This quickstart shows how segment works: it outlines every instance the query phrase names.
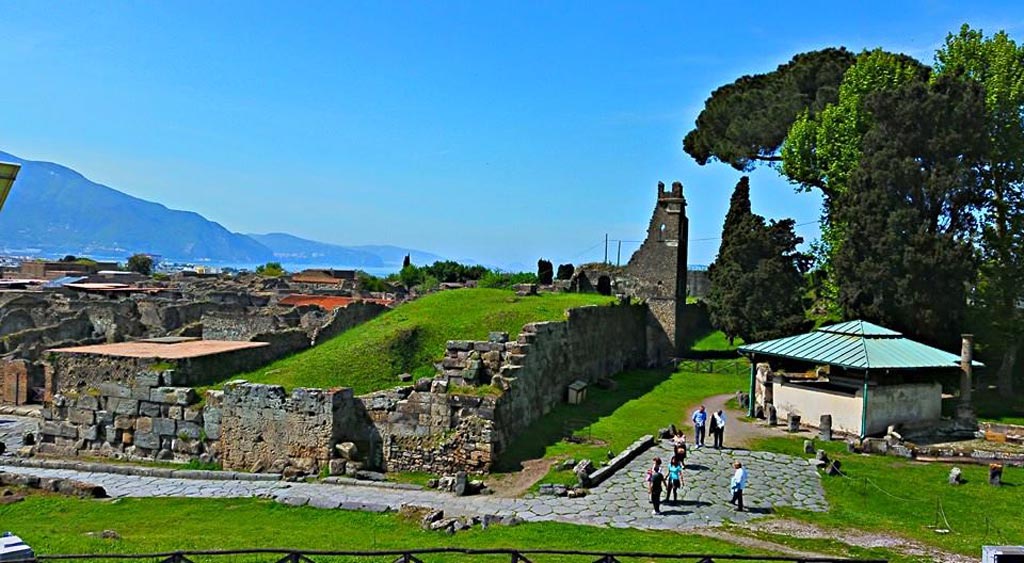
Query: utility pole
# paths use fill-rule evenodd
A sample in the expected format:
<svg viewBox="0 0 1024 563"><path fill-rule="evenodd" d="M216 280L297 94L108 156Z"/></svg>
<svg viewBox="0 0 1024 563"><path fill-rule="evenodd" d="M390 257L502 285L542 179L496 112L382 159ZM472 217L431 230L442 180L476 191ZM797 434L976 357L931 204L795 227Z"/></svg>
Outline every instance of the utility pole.
<svg viewBox="0 0 1024 563"><path fill-rule="evenodd" d="M608 246L609 238L608 240L608 235L607 232L605 236L604 249L604 263L608 265Z"/></svg>
<svg viewBox="0 0 1024 563"><path fill-rule="evenodd" d="M620 239L618 242L617 255L616 266L618 267L620 266L621 254L621 248L622 242Z"/></svg>

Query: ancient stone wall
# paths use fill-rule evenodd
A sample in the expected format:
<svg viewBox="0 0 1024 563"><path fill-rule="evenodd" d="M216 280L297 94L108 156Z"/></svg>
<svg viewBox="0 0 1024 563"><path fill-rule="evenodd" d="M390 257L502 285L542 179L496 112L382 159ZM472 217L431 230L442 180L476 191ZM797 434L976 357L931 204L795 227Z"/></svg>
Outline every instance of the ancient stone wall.
<svg viewBox="0 0 1024 563"><path fill-rule="evenodd" d="M329 462L335 441L334 437L335 417L345 418L344 411L353 409L352 392L348 389L331 390L298 388L287 394L282 386L237 382L225 385L220 415L221 422L220 435L222 445L221 460L225 468L256 472L283 471L290 467L304 473L315 474Z"/></svg>
<svg viewBox="0 0 1024 563"><path fill-rule="evenodd" d="M138 372L125 382L103 382L79 392L58 395L43 408L36 453L71 456L86 453L93 455L126 459L152 459L186 461L204 456L209 460L217 458L220 416L217 392L212 392L205 405L200 405L200 399L193 388L166 385L174 379L170 372Z"/></svg>
<svg viewBox="0 0 1024 563"><path fill-rule="evenodd" d="M645 240L631 258L626 268L627 274L637 280L637 287L629 294L647 301L654 316L659 322L672 345L674 354L679 355L684 351L684 334L677 321L682 317L686 298L687 284L686 278L687 266L688 222L682 184L676 181L668 191L659 181L656 206L651 219Z"/></svg>
<svg viewBox="0 0 1024 563"><path fill-rule="evenodd" d="M31 396L30 391L32 384L28 362L21 360L0 360L0 403L15 405L25 405Z"/></svg>

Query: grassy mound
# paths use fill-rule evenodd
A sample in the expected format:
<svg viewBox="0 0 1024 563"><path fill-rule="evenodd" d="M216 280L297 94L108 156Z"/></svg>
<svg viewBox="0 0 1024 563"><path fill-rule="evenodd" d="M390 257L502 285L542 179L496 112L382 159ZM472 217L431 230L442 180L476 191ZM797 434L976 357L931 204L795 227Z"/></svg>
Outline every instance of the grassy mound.
<svg viewBox="0 0 1024 563"><path fill-rule="evenodd" d="M538 321L564 320L566 309L585 305L610 303L614 298L584 294L544 294L534 297L516 297L512 291L489 289L462 289L432 294L400 306L315 347L280 360L253 372L236 375L251 382L279 384L287 387L351 387L357 395L399 385L396 375L406 372L419 376L434 375L433 364L443 356L446 341L455 339L476 340L486 339L490 331L506 331L514 338L526 323Z"/></svg>

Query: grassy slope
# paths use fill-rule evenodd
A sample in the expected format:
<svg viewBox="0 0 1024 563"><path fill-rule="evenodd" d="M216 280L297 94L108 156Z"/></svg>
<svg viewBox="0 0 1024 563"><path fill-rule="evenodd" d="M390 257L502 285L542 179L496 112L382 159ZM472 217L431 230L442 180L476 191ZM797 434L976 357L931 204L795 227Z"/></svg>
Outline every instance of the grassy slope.
<svg viewBox="0 0 1024 563"><path fill-rule="evenodd" d="M446 340L456 339L486 339L489 331L507 331L514 339L524 324L535 321L563 320L567 309L585 305L610 303L613 298L596 295L561 293L519 298L510 291L487 289L463 289L432 294L403 305L315 347L275 362L256 371L235 376L254 382L280 384L286 387L352 387L357 395L398 385L397 375L407 371L421 377L434 374L432 364L442 357Z"/></svg>
<svg viewBox="0 0 1024 563"><path fill-rule="evenodd" d="M740 548L716 539L673 532L653 532L577 526L554 523L525 524L513 527L496 526L484 531L477 528L453 536L420 530L418 525L398 515L288 507L268 501L252 499L123 499L116 501L89 501L51 496L30 498L24 502L0 507L0 523L20 536L40 554L75 553L140 553L179 550L250 548L285 548L329 550L392 549L438 547L499 548L503 547L624 551L743 553ZM264 555L230 559L199 558L207 562L245 560L271 562L276 557ZM84 534L111 529L123 536L118 540L108 540ZM431 555L427 561L465 561L467 557ZM315 556L316 561L339 561ZM559 561L546 556L542 561Z"/></svg>

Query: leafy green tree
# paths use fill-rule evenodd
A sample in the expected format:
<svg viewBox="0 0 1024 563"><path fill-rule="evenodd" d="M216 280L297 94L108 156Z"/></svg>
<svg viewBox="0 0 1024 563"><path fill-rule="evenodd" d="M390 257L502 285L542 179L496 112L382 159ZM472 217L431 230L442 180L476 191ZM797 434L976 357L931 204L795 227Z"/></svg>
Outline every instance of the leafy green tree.
<svg viewBox="0 0 1024 563"><path fill-rule="evenodd" d="M255 270L257 274L266 277L280 277L284 275L285 271L279 262L267 262L266 264L258 265Z"/></svg>
<svg viewBox="0 0 1024 563"><path fill-rule="evenodd" d="M935 77L949 76L983 86L985 94L985 130L990 141L979 170L986 197L982 209L984 225L981 241L982 258L975 300L980 307L989 346L1000 355L997 377L1001 391L1012 394L1014 369L1024 336L1024 310L1017 306L1024 301L1024 204L1024 55L1024 45L1019 46L1003 30L989 37L965 24L957 34L949 34L935 58Z"/></svg>
<svg viewBox="0 0 1024 563"><path fill-rule="evenodd" d="M737 184L731 199L723 228L722 242L716 259L709 268L710 288L707 301L713 325L723 331L732 343L737 336L749 342L771 339L799 332L806 324L802 299L804 257L795 249L803 240L794 234L794 222L790 220L766 222L764 218L752 213L749 195L749 178L743 177Z"/></svg>
<svg viewBox="0 0 1024 563"><path fill-rule="evenodd" d="M812 117L837 99L838 87L845 72L854 62L854 56L843 48L829 48L796 55L792 60L769 73L741 77L734 82L716 89L706 101L704 108L698 116L695 129L688 133L683 141L684 151L702 165L713 159L729 164L738 170L750 170L758 162L774 163L781 161L779 150L794 121L803 111Z"/></svg>
<svg viewBox="0 0 1024 563"><path fill-rule="evenodd" d="M836 252L834 264L839 286L839 303L848 317L863 317L939 345L953 344L966 317L966 287L973 278L976 266L971 238L977 224L974 211L984 197L976 167L986 149L982 88L944 77L930 84L915 82L893 90L875 92L864 101L873 118L871 127L863 137L862 152L847 191L836 196L835 217L857 235L848 237Z"/></svg>
<svg viewBox="0 0 1024 563"><path fill-rule="evenodd" d="M135 254L128 258L126 266L128 270L144 275L150 275L152 272L154 264L152 257L145 254Z"/></svg>
<svg viewBox="0 0 1024 563"><path fill-rule="evenodd" d="M424 270L413 265L402 267L398 277L401 284L407 288L412 288L422 283L424 278Z"/></svg>

